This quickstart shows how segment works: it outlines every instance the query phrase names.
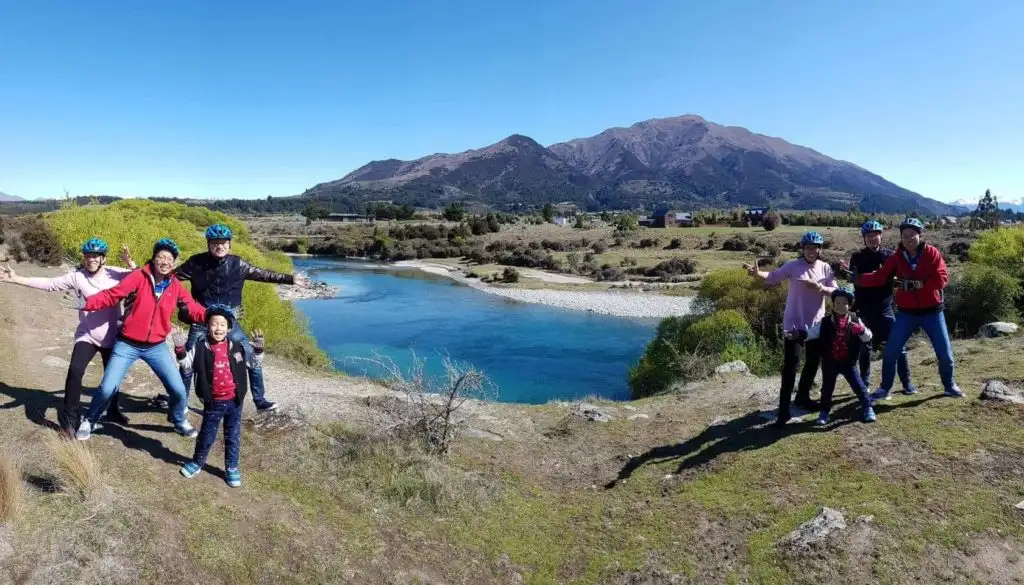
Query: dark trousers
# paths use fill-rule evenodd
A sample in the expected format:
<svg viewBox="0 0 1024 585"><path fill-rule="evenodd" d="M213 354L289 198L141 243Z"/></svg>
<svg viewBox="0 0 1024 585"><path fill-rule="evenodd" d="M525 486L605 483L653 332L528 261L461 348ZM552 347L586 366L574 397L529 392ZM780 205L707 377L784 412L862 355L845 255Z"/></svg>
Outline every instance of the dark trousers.
<svg viewBox="0 0 1024 585"><path fill-rule="evenodd" d="M840 362L830 359L825 359L822 364L823 377L821 395L821 413L829 413L832 407L832 400L838 376L842 375L848 382L858 399L863 409L871 406L867 393L867 387L857 370L854 360Z"/></svg>
<svg viewBox="0 0 1024 585"><path fill-rule="evenodd" d="M237 469L239 460L242 406L235 404L234 400L214 400L204 407L202 424L200 429L194 454L193 461L201 467L205 464L209 452L216 440L221 420L224 427L225 461L225 470L232 469Z"/></svg>
<svg viewBox="0 0 1024 585"><path fill-rule="evenodd" d="M784 356L778 418L783 421L788 420L790 413L790 405L794 385L802 356L804 357L804 365L797 388L796 401L797 406L811 402L810 393L820 362L820 343L816 340L809 341L791 340L786 340L784 346Z"/></svg>
<svg viewBox="0 0 1024 585"><path fill-rule="evenodd" d="M859 362L860 376L864 383L869 385L871 377L871 352L872 348L876 350L882 347L883 343L887 342L896 320L894 313L891 308L885 311L865 312L859 313L865 325L872 331L873 336L871 344L863 344ZM911 389L911 385L909 364L905 346L901 350L897 363L897 373L904 389Z"/></svg>
<svg viewBox="0 0 1024 585"><path fill-rule="evenodd" d="M83 379L88 365L98 352L105 370L110 360L113 348L101 348L87 342L79 341L74 345L65 383L65 388L63 408L58 415L59 425L64 429L77 429L79 422L79 409L83 385ZM108 407L108 413L116 413L119 409L117 389L115 389L115 394Z"/></svg>

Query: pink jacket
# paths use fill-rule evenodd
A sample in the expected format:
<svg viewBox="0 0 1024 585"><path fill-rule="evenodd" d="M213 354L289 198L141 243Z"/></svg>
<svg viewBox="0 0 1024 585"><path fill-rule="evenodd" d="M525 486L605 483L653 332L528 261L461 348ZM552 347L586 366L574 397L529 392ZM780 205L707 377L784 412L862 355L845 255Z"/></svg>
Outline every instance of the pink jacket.
<svg viewBox="0 0 1024 585"><path fill-rule="evenodd" d="M783 322L783 332L807 330L820 323L825 314L826 300L836 286L835 276L828 263L818 260L811 264L802 258L798 258L769 273L765 283L770 286L777 285L784 281L789 280L789 286ZM825 286L826 292L822 293L799 282L801 279L820 283Z"/></svg>
<svg viewBox="0 0 1024 585"><path fill-rule="evenodd" d="M86 299L104 290L112 288L121 282L132 270L125 268L105 266L94 275L90 276L83 268L56 278L29 278L27 283L29 287L52 292L73 290L80 297ZM75 334L75 343L86 342L104 348L112 347L119 329L119 322L122 316L120 304L105 309L90 312L79 310L79 324Z"/></svg>

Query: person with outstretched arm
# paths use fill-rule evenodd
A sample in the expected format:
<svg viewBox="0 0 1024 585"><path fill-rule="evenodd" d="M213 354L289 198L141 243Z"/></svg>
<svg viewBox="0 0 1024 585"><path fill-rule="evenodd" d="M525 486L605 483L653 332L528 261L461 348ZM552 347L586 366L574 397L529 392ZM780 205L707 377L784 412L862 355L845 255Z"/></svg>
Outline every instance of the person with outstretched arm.
<svg viewBox="0 0 1024 585"><path fill-rule="evenodd" d="M177 433L189 438L195 438L199 432L186 419L186 393L177 368L177 362L165 342L172 330L171 319L179 303L188 308L190 320L205 322L205 309L195 301L173 274L174 264L180 252L174 241L166 238L155 243L151 260L139 270L135 270L114 288L102 291L85 300L84 311L98 311L115 305L130 295L134 297L113 347L111 359L104 373L100 389L93 398L88 412L75 435L78 440L88 440L98 423L100 414L134 362L141 359L147 363L163 384L170 397L169 419Z"/></svg>
<svg viewBox="0 0 1024 585"><path fill-rule="evenodd" d="M882 246L882 234L885 227L880 223L871 219L860 227L865 248L854 253L848 263L840 262L841 267L851 281L855 283L856 300L854 309L873 333L872 343L863 343L859 361L860 376L865 383L870 385L871 371L871 351L880 349L888 339L896 319L893 307L893 286L894 277L881 286L871 287L856 284L857 275L878 271L895 252ZM912 395L917 392L911 381L909 364L904 347L897 361L897 373L902 385L904 394Z"/></svg>
<svg viewBox="0 0 1024 585"><path fill-rule="evenodd" d="M812 413L818 406L809 396L820 362L819 344L817 340L808 341L792 338L792 332L805 331L820 323L825 314L825 302L836 286L835 276L829 264L820 259L821 250L824 244L824 237L814 230L804 234L800 241L802 252L800 257L771 272L760 271L755 265L744 265L750 275L763 281L768 286L774 286L789 281L783 324L783 331L786 336L784 343L784 358L779 407L775 427L784 427L791 417L790 402L797 371L800 365L801 354L805 354L795 402L797 407Z"/></svg>
<svg viewBox="0 0 1024 585"><path fill-rule="evenodd" d="M921 240L925 225L918 218L907 218L900 225L901 242L896 252L875 272L857 275L856 283L861 286L874 287L886 285L895 275L896 283L894 297L898 310L884 353L881 387L871 396L874 401L890 399L898 360L909 338L920 329L924 329L932 344L937 360L940 377L947 397L964 397L954 380L955 362L944 314L944 290L948 284L947 267L939 249Z"/></svg>
<svg viewBox="0 0 1024 585"><path fill-rule="evenodd" d="M868 392L868 387L859 374L856 367L861 345L872 340L872 332L850 309L856 298L855 292L849 285L835 289L832 293L833 311L818 324L805 331L790 333L789 337L796 339L819 339L821 346L822 370L821 410L816 426L824 426L829 424L834 392L837 379L841 375L846 379L861 405L862 422L875 422L876 418Z"/></svg>
<svg viewBox="0 0 1024 585"><path fill-rule="evenodd" d="M179 280L191 282L192 295L201 306L222 305L231 307L234 312L233 325L228 335L230 340L244 347L248 364L251 395L258 411L269 411L277 408L276 404L266 398L262 367L259 360L254 360L252 345L238 321L241 317L242 293L245 282L251 281L307 287L309 281L302 276L280 273L255 267L236 255L230 254L233 233L225 224L216 224L206 229L207 251L192 256L176 269L175 274ZM186 351L191 350L198 341L205 338L207 329L204 321L190 322ZM192 384L193 374L182 367L180 374L186 389L186 395Z"/></svg>
<svg viewBox="0 0 1024 585"><path fill-rule="evenodd" d="M79 324L75 332L74 344L65 382L63 406L58 415L58 421L61 432L71 438L79 425L79 407L85 371L92 359L99 353L103 366L107 368L122 315L121 307L116 305L96 312L79 311ZM79 269L55 278L30 278L18 276L10 266L0 268L0 282L8 282L50 292L73 291L79 299L86 299L101 291L116 287L132 270L106 265L108 246L104 240L94 237L82 244L83 263ZM116 386L106 414L105 421L123 425L128 423L128 419L120 410Z"/></svg>

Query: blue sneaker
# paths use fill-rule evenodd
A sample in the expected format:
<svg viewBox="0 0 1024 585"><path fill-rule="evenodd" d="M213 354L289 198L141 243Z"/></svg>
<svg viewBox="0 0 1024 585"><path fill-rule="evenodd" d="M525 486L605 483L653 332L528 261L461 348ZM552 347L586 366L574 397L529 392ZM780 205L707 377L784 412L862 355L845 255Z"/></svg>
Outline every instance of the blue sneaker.
<svg viewBox="0 0 1024 585"><path fill-rule="evenodd" d="M823 426L828 425L830 421L829 414L825 412L821 412L815 424L817 426Z"/></svg>
<svg viewBox="0 0 1024 585"><path fill-rule="evenodd" d="M918 393L918 390L912 385L908 387L904 387L902 391L902 394L907 395L914 395Z"/></svg>
<svg viewBox="0 0 1024 585"><path fill-rule="evenodd" d="M891 399L891 392L880 388L870 395L871 401L887 400Z"/></svg>
<svg viewBox="0 0 1024 585"><path fill-rule="evenodd" d="M237 468L233 469L226 469L226 480L227 484L231 487L236 488L241 486L241 479L240 474Z"/></svg>
<svg viewBox="0 0 1024 585"><path fill-rule="evenodd" d="M951 388L946 390L944 394L949 397L960 398L964 397L964 393L963 393L958 386L955 385Z"/></svg>
<svg viewBox="0 0 1024 585"><path fill-rule="evenodd" d="M869 406L864 409L863 414L863 421L867 423L875 422L877 419L876 415L872 407Z"/></svg>
<svg viewBox="0 0 1024 585"><path fill-rule="evenodd" d="M185 478L191 478L198 474L201 470L201 466L194 462L190 461L181 467L180 472Z"/></svg>

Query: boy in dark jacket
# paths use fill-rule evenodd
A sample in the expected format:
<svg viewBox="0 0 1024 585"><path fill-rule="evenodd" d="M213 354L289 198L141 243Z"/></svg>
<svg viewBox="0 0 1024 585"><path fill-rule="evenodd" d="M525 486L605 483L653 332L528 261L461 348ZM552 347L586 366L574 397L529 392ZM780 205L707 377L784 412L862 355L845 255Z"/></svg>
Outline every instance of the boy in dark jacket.
<svg viewBox="0 0 1024 585"><path fill-rule="evenodd" d="M206 308L206 324L208 335L189 350L185 350L186 338L184 332L178 331L174 334L175 351L182 369L196 376L196 394L204 403L203 419L192 461L185 464L180 471L187 479L195 476L202 468L218 433L218 427L223 419L225 451L225 478L230 487L241 487L241 478L238 468L240 444L242 404L247 390L247 353L241 344L229 338L229 332L234 325L234 314L230 307L217 304ZM263 361L263 334L256 330L252 340L252 360Z"/></svg>
<svg viewBox="0 0 1024 585"><path fill-rule="evenodd" d="M851 287L839 287L832 292L833 312L825 317L820 323L807 330L795 334L801 339L818 339L821 348L822 368L821 412L816 424L820 426L828 424L836 382L839 375L845 377L861 404L864 422L874 422L876 418L868 394L868 388L858 372L858 361L863 343L871 342L872 332L849 310L855 298L855 294Z"/></svg>

